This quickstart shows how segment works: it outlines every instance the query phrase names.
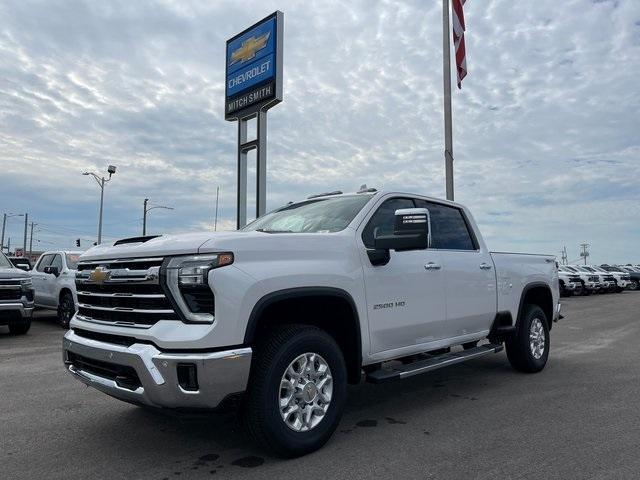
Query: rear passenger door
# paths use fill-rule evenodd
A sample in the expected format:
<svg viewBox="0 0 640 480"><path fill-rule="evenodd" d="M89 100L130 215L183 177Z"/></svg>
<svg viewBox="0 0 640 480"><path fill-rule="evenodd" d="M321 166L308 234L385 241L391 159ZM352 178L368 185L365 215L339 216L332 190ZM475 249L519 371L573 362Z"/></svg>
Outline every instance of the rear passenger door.
<svg viewBox="0 0 640 480"><path fill-rule="evenodd" d="M496 284L495 269L489 252L481 249L463 210L457 207L424 200L417 200L416 205L429 209L431 222L431 248L439 252L444 273L447 319L447 330L449 338L459 337L489 330L496 314Z"/></svg>

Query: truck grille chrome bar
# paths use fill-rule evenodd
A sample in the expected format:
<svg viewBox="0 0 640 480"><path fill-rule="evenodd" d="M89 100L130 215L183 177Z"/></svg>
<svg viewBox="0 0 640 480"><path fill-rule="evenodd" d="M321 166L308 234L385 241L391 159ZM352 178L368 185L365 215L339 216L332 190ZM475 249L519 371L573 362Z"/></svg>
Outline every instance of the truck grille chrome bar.
<svg viewBox="0 0 640 480"><path fill-rule="evenodd" d="M78 318L82 320L93 321L98 323L148 328L161 320L178 320L179 318L160 285L159 274L163 258L154 257L152 258L114 259L80 262L76 275L76 281L78 300Z"/></svg>

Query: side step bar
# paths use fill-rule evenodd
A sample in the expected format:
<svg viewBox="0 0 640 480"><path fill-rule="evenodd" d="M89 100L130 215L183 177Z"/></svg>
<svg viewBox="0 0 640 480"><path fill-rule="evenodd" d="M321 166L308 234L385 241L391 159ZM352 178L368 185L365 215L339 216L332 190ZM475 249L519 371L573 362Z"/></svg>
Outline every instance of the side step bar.
<svg viewBox="0 0 640 480"><path fill-rule="evenodd" d="M486 344L462 351L431 356L425 359L419 360L409 364L395 366L391 368L384 368L368 373L366 377L367 381L373 383L382 383L394 380L401 379L416 375L459 363L490 354L497 353L503 350L502 344L491 344Z"/></svg>

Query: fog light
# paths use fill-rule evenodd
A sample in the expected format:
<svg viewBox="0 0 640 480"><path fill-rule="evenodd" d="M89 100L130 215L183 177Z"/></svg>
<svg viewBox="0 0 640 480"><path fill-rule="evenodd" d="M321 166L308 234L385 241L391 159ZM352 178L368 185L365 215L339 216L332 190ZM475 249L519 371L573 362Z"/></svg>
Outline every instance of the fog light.
<svg viewBox="0 0 640 480"><path fill-rule="evenodd" d="M197 369L195 364L187 363L182 364L177 364L177 374L178 382L181 388L186 391L198 391Z"/></svg>

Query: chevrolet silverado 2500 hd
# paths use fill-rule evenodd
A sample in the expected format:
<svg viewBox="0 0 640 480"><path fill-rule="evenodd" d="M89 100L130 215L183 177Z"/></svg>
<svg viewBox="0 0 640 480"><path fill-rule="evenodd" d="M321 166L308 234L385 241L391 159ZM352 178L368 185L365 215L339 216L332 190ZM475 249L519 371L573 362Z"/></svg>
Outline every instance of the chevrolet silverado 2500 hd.
<svg viewBox="0 0 640 480"><path fill-rule="evenodd" d="M70 373L84 383L121 400L153 407L185 409L213 409L239 398L248 431L262 445L283 456L301 455L323 446L338 425L345 403L347 384L365 380L376 383L400 379L501 351L505 343L508 360L517 371L538 372L544 368L549 354L551 326L560 317L557 264L553 256L489 252L469 210L460 204L417 195L363 189L356 194L322 194L275 210L238 231L132 238L94 247L81 256L76 273L78 310L63 341L64 364Z"/></svg>
<svg viewBox="0 0 640 480"><path fill-rule="evenodd" d="M21 269L16 268L2 252L0 252L0 325L7 325L12 334L26 334L30 328L34 305L34 292L29 274Z"/></svg>

